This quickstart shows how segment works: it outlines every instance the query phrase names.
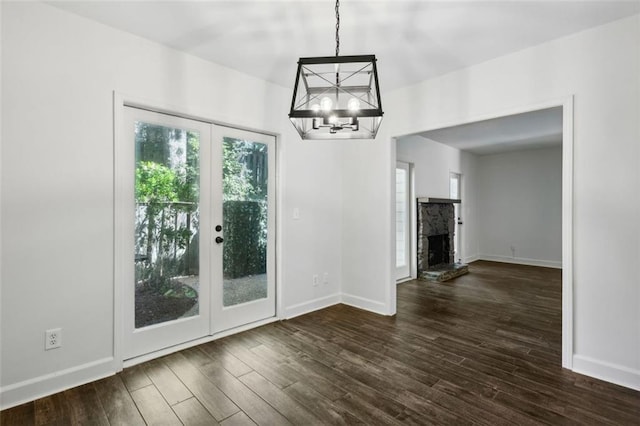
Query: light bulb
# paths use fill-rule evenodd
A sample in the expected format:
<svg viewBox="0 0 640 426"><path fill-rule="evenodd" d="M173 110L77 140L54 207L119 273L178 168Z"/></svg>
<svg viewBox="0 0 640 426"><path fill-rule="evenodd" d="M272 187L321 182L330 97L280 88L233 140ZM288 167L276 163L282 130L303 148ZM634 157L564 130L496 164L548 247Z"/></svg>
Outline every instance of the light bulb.
<svg viewBox="0 0 640 426"><path fill-rule="evenodd" d="M347 106L350 111L356 111L360 109L360 104L359 100L355 98L351 98L348 102Z"/></svg>
<svg viewBox="0 0 640 426"><path fill-rule="evenodd" d="M311 104L311 109L315 112L319 112L320 110L320 105L316 103L312 105Z"/></svg>
<svg viewBox="0 0 640 426"><path fill-rule="evenodd" d="M329 111L332 109L333 103L332 99L328 97L324 97L321 99L320 106L323 111Z"/></svg>

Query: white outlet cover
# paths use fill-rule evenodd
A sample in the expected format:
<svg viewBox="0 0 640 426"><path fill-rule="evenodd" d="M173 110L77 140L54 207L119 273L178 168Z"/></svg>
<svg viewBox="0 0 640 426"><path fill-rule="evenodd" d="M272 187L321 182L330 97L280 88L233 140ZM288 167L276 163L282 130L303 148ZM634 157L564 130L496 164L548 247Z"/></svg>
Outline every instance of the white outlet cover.
<svg viewBox="0 0 640 426"><path fill-rule="evenodd" d="M58 348L62 346L61 328L54 329L46 330L45 335L45 350L48 350Z"/></svg>

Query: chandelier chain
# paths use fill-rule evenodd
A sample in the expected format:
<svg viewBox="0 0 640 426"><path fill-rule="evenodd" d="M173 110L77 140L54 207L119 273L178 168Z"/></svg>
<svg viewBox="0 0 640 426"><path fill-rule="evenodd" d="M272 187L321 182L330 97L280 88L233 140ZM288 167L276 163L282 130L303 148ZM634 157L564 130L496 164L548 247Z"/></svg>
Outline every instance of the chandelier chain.
<svg viewBox="0 0 640 426"><path fill-rule="evenodd" d="M339 34L340 25L339 4L339 0L336 0L335 12L336 16L336 33L335 37L336 43L336 56L339 56L340 43Z"/></svg>

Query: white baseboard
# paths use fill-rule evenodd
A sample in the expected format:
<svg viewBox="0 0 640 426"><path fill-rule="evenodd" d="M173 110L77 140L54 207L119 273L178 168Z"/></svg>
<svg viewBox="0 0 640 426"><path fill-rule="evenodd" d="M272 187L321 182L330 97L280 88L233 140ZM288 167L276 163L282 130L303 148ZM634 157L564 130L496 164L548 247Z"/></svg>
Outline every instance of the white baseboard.
<svg viewBox="0 0 640 426"><path fill-rule="evenodd" d="M116 368L113 357L109 357L60 371L55 372L0 388L0 409L3 410L9 408L78 386L98 380L115 374Z"/></svg>
<svg viewBox="0 0 640 426"><path fill-rule="evenodd" d="M573 355L573 371L622 386L640 391L640 371L626 367L597 360L581 355Z"/></svg>
<svg viewBox="0 0 640 426"><path fill-rule="evenodd" d="M479 256L477 255L472 255L474 256L469 256L464 258L463 261L466 264L479 260L480 260Z"/></svg>
<svg viewBox="0 0 640 426"><path fill-rule="evenodd" d="M492 261L506 263L534 266L546 267L551 268L562 269L562 261L557 261L543 260L523 258L516 258L505 256L495 255L491 255L479 254L475 260L479 260Z"/></svg>
<svg viewBox="0 0 640 426"><path fill-rule="evenodd" d="M403 279L396 280L396 285L398 285L402 283L410 281L416 279L410 276L409 277L401 278Z"/></svg>
<svg viewBox="0 0 640 426"><path fill-rule="evenodd" d="M380 302L369 299L343 293L341 299L342 303L351 306L372 312L377 314L384 315L388 315L385 304Z"/></svg>
<svg viewBox="0 0 640 426"><path fill-rule="evenodd" d="M341 303L340 293L336 293L331 295L327 296L284 308L283 319L289 319L324 308Z"/></svg>

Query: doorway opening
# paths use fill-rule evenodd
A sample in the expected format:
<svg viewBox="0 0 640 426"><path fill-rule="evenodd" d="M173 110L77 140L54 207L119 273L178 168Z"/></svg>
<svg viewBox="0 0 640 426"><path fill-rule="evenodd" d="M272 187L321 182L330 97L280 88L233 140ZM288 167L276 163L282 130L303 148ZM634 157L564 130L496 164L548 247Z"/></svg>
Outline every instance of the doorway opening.
<svg viewBox="0 0 640 426"><path fill-rule="evenodd" d="M416 197L453 198L459 185L459 196L455 198L464 200L456 216L455 257L465 263L481 259L556 268L561 269L562 281L561 287L562 321L562 367L572 368L572 337L573 333L572 314L572 206L573 98L562 100L475 119L452 125L441 126L425 131L396 138L396 159L411 158L414 163ZM544 244L547 239L524 221L520 221L520 228L525 229L530 237L527 246L521 241L499 241L500 253L492 253L483 232L488 228L481 223L478 208L481 196L478 192L478 165L475 157L496 156L535 150L546 151L553 165L552 172L532 183L532 179L506 180L507 187L492 188L499 191L525 194L528 185L541 192L540 196L553 198L554 228L544 232L555 233L550 251ZM524 198L505 203L501 206L508 214L504 217L495 216L493 225L507 227L509 221L516 223L521 213L513 209L519 205L524 205L531 200ZM493 174L497 163L489 165L482 177L485 184L501 174ZM552 195L542 183L546 179L554 185ZM537 253L532 249L536 244L543 254L537 258L526 253ZM517 168L520 163L503 163L504 167ZM535 124L525 127L521 124L530 119ZM508 140L499 140L505 133ZM464 222L464 233L460 227ZM461 179L464 174L466 185Z"/></svg>

